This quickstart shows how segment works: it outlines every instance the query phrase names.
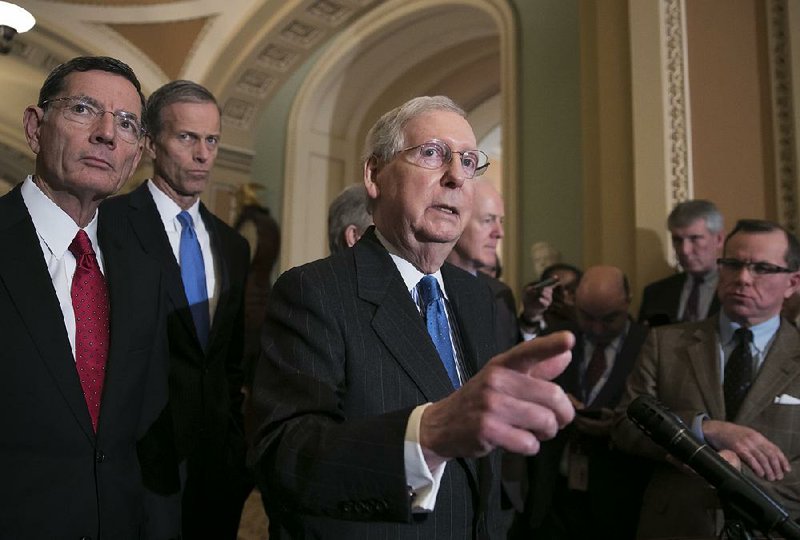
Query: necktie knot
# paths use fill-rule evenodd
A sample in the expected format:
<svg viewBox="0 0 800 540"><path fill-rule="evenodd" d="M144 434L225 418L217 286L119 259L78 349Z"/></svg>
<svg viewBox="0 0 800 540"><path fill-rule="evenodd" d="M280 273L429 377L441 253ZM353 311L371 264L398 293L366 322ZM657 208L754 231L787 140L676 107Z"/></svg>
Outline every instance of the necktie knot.
<svg viewBox="0 0 800 540"><path fill-rule="evenodd" d="M80 260L81 257L85 255L95 255L91 241L86 232L82 229L80 229L69 246L69 251L74 255L76 259Z"/></svg>
<svg viewBox="0 0 800 540"><path fill-rule="evenodd" d="M750 345L753 340L753 336L752 331L747 328L741 327L735 330L734 335L737 345Z"/></svg>
<svg viewBox="0 0 800 540"><path fill-rule="evenodd" d="M419 282L418 288L423 305L426 307L436 302L442 297L437 279L431 275L426 275Z"/></svg>
<svg viewBox="0 0 800 540"><path fill-rule="evenodd" d="M192 216L185 210L180 212L177 216L177 218L181 225L183 229L189 228L192 229L194 228Z"/></svg>

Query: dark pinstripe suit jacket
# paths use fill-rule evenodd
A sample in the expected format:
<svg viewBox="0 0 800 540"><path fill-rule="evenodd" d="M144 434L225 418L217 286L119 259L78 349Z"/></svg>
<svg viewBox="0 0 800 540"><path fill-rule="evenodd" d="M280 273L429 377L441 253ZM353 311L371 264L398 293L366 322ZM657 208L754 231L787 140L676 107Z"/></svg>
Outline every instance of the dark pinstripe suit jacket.
<svg viewBox="0 0 800 540"><path fill-rule="evenodd" d="M407 538L436 539L502 538L497 454L478 460L456 460L448 462L433 513L412 515L403 462L404 435L409 414L417 405L442 399L453 390L417 309L394 263L371 229L352 250L287 271L278 279L271 296L254 387L254 402L261 424L256 434L257 470L271 522L271 534L284 538ZM446 263L442 272L468 369L476 372L494 352L493 301L487 284Z"/></svg>
<svg viewBox="0 0 800 540"><path fill-rule="evenodd" d="M623 449L663 460L665 452L647 439L622 413L630 402L640 394L654 395L690 425L697 414L706 412L712 419L725 420L725 411L717 341L718 315L704 321L652 329L627 383L626 392L619 406L620 415L613 437ZM763 489L786 507L794 520L800 516L800 405L774 403L776 397L786 394L800 398L800 332L783 320L766 358L734 422L753 428L781 448L793 468L782 481L770 482L756 478L745 465L744 472ZM667 462L656 469L643 499L638 538L713 537L713 523L706 510L718 505L715 495L700 477L685 473Z"/></svg>

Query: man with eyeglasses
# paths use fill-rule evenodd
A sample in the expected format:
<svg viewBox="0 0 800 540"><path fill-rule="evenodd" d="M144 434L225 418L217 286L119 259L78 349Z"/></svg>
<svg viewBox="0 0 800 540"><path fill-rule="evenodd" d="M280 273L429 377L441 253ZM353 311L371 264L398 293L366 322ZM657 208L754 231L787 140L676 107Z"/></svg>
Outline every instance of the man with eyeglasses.
<svg viewBox="0 0 800 540"><path fill-rule="evenodd" d="M796 328L780 317L782 302L800 287L800 245L794 235L775 223L762 220L740 220L725 240L723 257L718 260L720 315L699 322L653 329L640 358L627 383L626 396L619 409L615 437L622 448L654 458L659 461L643 502L637 538L716 538L722 513L713 511L721 506L715 492L699 477L665 462L665 455L624 417L625 407L640 394L653 395L682 417L692 430L786 508L792 519L800 518L800 442L796 435L800 428L800 334Z"/></svg>
<svg viewBox="0 0 800 540"><path fill-rule="evenodd" d="M156 262L134 245L114 241L129 234L97 213L100 202L117 191L135 170L143 149L141 119L144 101L136 75L126 64L108 57L78 57L58 66L48 75L40 91L38 104L27 106L22 121L28 144L36 155L35 172L0 200L0 404L0 536L7 538L44 539L59 538L141 538L144 522L141 472L137 461L136 444L166 404L167 364L166 331L161 292L162 275Z"/></svg>
<svg viewBox="0 0 800 540"><path fill-rule="evenodd" d="M724 226L722 215L712 202L700 199L681 202L671 211L667 221L675 254L682 271L648 285L644 288L638 318L639 322L652 326L700 320L716 313L719 309L716 293L718 278L716 260L723 242Z"/></svg>
<svg viewBox="0 0 800 540"><path fill-rule="evenodd" d="M572 336L564 333L523 344L495 357L493 299L486 283L444 262L471 215L475 179L489 165L462 110L447 97L414 98L381 117L368 134L365 147L364 178L374 223L351 250L287 271L277 281L270 300L254 387L254 403L261 425L255 437L257 470L273 534L281 538L505 539L505 524L500 513L499 447L528 455L537 452L540 440L552 437L575 414L563 391L550 381L568 364Z"/></svg>
<svg viewBox="0 0 800 540"><path fill-rule="evenodd" d="M156 423L141 444L140 455L148 494L147 503L154 517L147 533L156 538L235 540L243 504L253 485L246 468L242 403L244 332L244 289L250 262L246 240L208 210L199 198L209 184L221 137L220 110L212 93L197 83L178 79L159 88L148 99L145 118L148 129L145 146L153 162L153 176L129 194L110 199L100 208L103 213L129 225L134 234L128 239L157 258L168 281L168 331L170 351L170 391L168 411Z"/></svg>

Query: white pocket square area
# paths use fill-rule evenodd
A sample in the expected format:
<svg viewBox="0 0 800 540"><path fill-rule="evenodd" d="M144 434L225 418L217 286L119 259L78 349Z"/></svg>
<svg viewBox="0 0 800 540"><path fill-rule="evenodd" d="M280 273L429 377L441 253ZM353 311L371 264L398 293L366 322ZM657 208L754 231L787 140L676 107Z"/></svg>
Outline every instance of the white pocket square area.
<svg viewBox="0 0 800 540"><path fill-rule="evenodd" d="M792 405L800 405L800 398L796 397L787 394L783 394L775 397L774 402L775 404Z"/></svg>

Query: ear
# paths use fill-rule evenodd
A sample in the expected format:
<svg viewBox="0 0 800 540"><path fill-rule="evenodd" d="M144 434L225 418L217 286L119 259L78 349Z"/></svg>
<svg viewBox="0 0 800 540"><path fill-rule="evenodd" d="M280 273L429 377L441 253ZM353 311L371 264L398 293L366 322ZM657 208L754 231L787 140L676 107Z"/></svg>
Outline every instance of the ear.
<svg viewBox="0 0 800 540"><path fill-rule="evenodd" d="M29 146L34 153L38 155L40 148L40 128L43 121L44 113L43 109L35 106L30 106L25 109L23 116L23 125L26 139Z"/></svg>
<svg viewBox="0 0 800 540"><path fill-rule="evenodd" d="M343 233L345 241L348 247L353 247L360 238L361 234L355 224L349 224L345 229Z"/></svg>
<svg viewBox="0 0 800 540"><path fill-rule="evenodd" d="M371 199L377 199L380 191L377 182L377 177L379 170L376 156L372 156L365 161L363 173L364 177L364 183L367 190L368 197Z"/></svg>
<svg viewBox="0 0 800 540"><path fill-rule="evenodd" d="M146 150L149 157L153 160L155 159L155 142L148 133L144 138L145 144L144 142L144 147Z"/></svg>
<svg viewBox="0 0 800 540"><path fill-rule="evenodd" d="M792 296L796 292L800 289L800 272L795 272L789 275L789 286L784 294L784 298L788 298Z"/></svg>
<svg viewBox="0 0 800 540"><path fill-rule="evenodd" d="M131 170L135 172L137 168L144 151L144 145L147 142L140 144L138 144L138 147L136 155L134 159L133 165ZM147 140L145 137L145 141Z"/></svg>

